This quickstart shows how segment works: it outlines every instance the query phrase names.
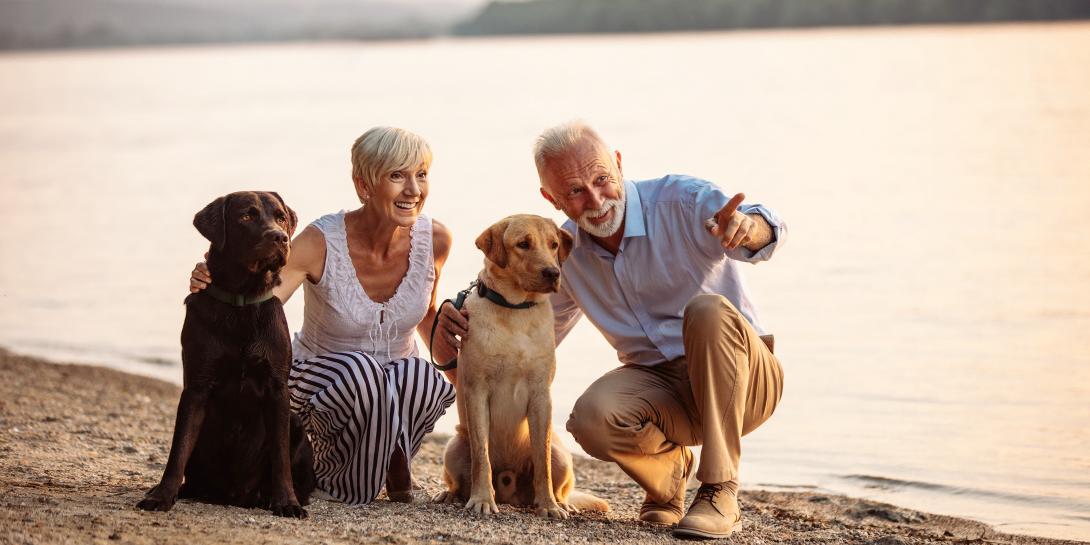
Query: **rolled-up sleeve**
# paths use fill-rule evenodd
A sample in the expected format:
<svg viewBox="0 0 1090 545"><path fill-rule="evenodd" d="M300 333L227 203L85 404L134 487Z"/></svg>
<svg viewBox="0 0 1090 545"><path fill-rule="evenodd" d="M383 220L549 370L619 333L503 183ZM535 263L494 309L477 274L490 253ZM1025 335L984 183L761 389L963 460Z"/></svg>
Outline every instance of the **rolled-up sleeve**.
<svg viewBox="0 0 1090 545"><path fill-rule="evenodd" d="M786 239L787 225L774 211L761 204L740 204L737 210L747 215L760 214L772 228L772 241L755 252L742 246L729 250L723 250L719 238L711 234L703 224L706 220L715 216L730 200L730 196L710 182L707 183L694 192L694 207L697 212L697 217L692 223L696 239L701 241L700 247L710 256L719 253L724 253L732 259L752 263L769 260Z"/></svg>
<svg viewBox="0 0 1090 545"><path fill-rule="evenodd" d="M566 336L574 327L582 315L582 311L564 288L562 283L561 289L554 293L550 298L554 314L554 328L556 345L559 345Z"/></svg>

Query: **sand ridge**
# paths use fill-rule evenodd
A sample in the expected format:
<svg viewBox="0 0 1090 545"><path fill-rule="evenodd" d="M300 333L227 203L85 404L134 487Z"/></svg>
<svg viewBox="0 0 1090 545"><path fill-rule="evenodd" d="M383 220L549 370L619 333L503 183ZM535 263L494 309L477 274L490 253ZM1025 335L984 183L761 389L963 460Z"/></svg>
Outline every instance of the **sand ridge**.
<svg viewBox="0 0 1090 545"><path fill-rule="evenodd" d="M395 504L382 497L370 505L354 507L318 500L307 507L311 517L302 521L278 518L266 511L180 502L168 514L137 511L133 506L160 477L168 452L179 392L176 385L96 367L50 363L0 350L0 544L95 543L171 544L209 543L440 544L679 543L667 530L634 521L643 492L613 464L585 458L575 459L577 486L609 500L614 510L608 514L579 514L566 521L544 520L523 509L501 506L501 514L486 518L471 515L459 506L431 504L426 499L441 489L441 458L445 437L429 436L413 464L414 477L422 486L413 504ZM973 543L1048 544L1073 542L999 534L981 523L898 508L884 504L817 492L742 491L745 527L724 543L843 543L862 544Z"/></svg>

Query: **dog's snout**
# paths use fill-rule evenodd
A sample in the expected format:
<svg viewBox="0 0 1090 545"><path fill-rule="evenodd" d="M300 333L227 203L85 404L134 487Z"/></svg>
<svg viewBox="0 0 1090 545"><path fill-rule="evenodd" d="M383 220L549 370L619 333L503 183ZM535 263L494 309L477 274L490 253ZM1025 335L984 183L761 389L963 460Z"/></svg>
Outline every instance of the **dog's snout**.
<svg viewBox="0 0 1090 545"><path fill-rule="evenodd" d="M283 231L278 229L274 229L266 232L265 235L266 240L273 242L284 244L288 243L289 239L287 234Z"/></svg>
<svg viewBox="0 0 1090 545"><path fill-rule="evenodd" d="M553 267L548 267L543 269L541 273L546 280L553 281L558 279L560 275L560 269Z"/></svg>

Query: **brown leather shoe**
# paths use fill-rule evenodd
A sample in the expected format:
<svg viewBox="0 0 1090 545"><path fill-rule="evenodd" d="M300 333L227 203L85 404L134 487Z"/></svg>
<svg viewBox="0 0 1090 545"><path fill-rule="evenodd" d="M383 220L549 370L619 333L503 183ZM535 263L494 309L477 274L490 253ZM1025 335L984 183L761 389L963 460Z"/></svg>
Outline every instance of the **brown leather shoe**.
<svg viewBox="0 0 1090 545"><path fill-rule="evenodd" d="M694 457L688 447L682 447L686 462L686 467L682 479L682 483L679 490L669 502L664 504L654 502L649 496L645 495L645 499L640 508L638 520L651 524L669 526L676 524L682 518L685 500L686 488L694 467Z"/></svg>
<svg viewBox="0 0 1090 545"><path fill-rule="evenodd" d="M412 503L414 498L412 492L412 479L410 462L403 449L399 444L391 455L386 482L386 491L389 498L392 502L407 503Z"/></svg>
<svg viewBox="0 0 1090 545"><path fill-rule="evenodd" d="M672 533L676 537L711 539L719 539L729 537L736 528L741 520L741 515L736 496L727 489L726 482L716 484L702 484L698 490L696 496L687 513Z"/></svg>

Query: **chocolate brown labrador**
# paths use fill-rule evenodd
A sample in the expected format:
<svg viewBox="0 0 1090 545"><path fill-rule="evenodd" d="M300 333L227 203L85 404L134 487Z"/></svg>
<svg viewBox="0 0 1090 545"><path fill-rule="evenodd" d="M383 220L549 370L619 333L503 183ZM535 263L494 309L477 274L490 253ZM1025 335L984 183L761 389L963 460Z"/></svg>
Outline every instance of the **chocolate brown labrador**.
<svg viewBox="0 0 1090 545"><path fill-rule="evenodd" d="M195 215L194 225L211 243L207 263L215 282L209 288L188 296L182 336L183 387L169 456L161 481L136 506L142 510L169 511L178 497L210 503L269 508L278 516L306 518L305 508L315 484L311 446L298 417L290 411L287 383L291 359L290 338L281 301L270 293L280 283L279 272L289 256L290 239L297 223L296 215L275 192L237 192L216 199Z"/></svg>

